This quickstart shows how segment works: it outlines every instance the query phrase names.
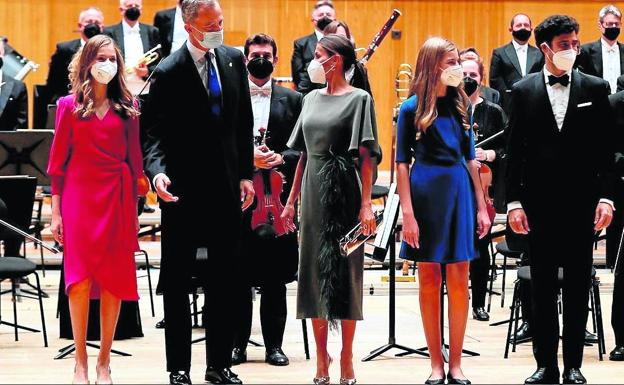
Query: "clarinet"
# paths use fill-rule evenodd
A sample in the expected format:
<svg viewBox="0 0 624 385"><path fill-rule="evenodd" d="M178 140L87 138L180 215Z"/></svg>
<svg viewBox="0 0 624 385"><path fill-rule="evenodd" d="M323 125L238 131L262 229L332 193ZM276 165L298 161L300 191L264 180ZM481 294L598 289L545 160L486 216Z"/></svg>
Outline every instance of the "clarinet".
<svg viewBox="0 0 624 385"><path fill-rule="evenodd" d="M398 9L394 9L391 16L386 22L379 32L376 34L371 43L368 47L366 52L362 58L359 62L364 65L368 62L376 50L380 45L398 18L402 14Z"/></svg>

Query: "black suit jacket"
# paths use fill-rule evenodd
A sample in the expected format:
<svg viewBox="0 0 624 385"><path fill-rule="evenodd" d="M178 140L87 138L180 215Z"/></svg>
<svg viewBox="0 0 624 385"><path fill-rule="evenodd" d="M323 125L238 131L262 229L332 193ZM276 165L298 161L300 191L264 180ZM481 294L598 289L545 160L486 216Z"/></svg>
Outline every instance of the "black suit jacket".
<svg viewBox="0 0 624 385"><path fill-rule="evenodd" d="M69 92L70 84L68 67L73 57L81 47L81 39L76 39L70 41L58 43L49 63L49 71L46 86L46 91L51 98L51 102L56 101L59 97L67 95Z"/></svg>
<svg viewBox="0 0 624 385"><path fill-rule="evenodd" d="M496 90L492 88L482 85L480 88L480 96L484 99L492 103L496 104L500 106L501 104L501 99L499 91Z"/></svg>
<svg viewBox="0 0 624 385"><path fill-rule="evenodd" d="M624 178L624 91L621 90L616 93L609 96L609 100L614 118L615 126L615 130L614 134L615 140L615 166L617 175Z"/></svg>
<svg viewBox="0 0 624 385"><path fill-rule="evenodd" d="M150 50L159 44L160 44L160 35L158 29L153 26L141 23L139 23L140 32L144 53ZM114 39L125 57L124 35L122 22L105 28L103 33ZM152 72L158 62L158 59L148 67L150 72Z"/></svg>
<svg viewBox="0 0 624 385"><path fill-rule="evenodd" d="M513 84L522 78L522 74L520 64L513 43L511 42L503 46L493 50L490 68L490 86L498 91L502 98L504 108L507 110L508 94L512 88ZM527 57L526 74L528 74L541 71L544 65L544 60L543 55L539 49L533 46L529 45L527 51Z"/></svg>
<svg viewBox="0 0 624 385"><path fill-rule="evenodd" d="M4 74L3 73L0 83L4 83L0 87L0 131L13 131L19 129L28 129L28 99L26 85L22 82Z"/></svg>
<svg viewBox="0 0 624 385"><path fill-rule="evenodd" d="M602 49L601 40L600 40L582 45L580 53L576 61L576 65L579 70L587 74L596 76L602 78L603 76ZM624 74L624 44L618 42L620 54L620 58L621 74Z"/></svg>
<svg viewBox="0 0 624 385"><path fill-rule="evenodd" d="M543 72L532 74L514 85L511 95L511 110L508 136L506 186L507 202L520 201L530 220L540 217L542 221L552 220L553 210L574 207L573 216L593 219L593 211L600 198L613 199L614 166L613 135L613 121L608 97L609 93L608 83L602 79L572 70L570 97L561 133L557 127L548 95Z"/></svg>
<svg viewBox="0 0 624 385"><path fill-rule="evenodd" d="M162 51L163 57L169 56L171 52L172 45L176 8L172 8L156 12L153 25L158 29L159 33L160 42L162 46Z"/></svg>
<svg viewBox="0 0 624 385"><path fill-rule="evenodd" d="M324 87L324 85L314 84L310 81L307 71L308 64L314 59L314 54L318 41L315 33L312 33L295 41L291 64L292 77L298 91L305 95L309 92L315 89Z"/></svg>

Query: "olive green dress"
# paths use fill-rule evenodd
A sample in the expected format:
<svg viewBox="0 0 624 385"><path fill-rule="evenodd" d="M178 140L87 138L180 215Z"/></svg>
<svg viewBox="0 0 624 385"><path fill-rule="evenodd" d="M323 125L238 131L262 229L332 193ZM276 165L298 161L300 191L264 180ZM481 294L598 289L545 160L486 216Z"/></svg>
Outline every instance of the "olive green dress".
<svg viewBox="0 0 624 385"><path fill-rule="evenodd" d="M301 114L287 145L296 150L307 152L307 162L301 186L300 252L297 300L297 318L319 318L331 320L362 320L363 248L346 257L339 256L338 240L357 224L361 199L361 184L356 163L360 146L368 147L373 157L379 157L379 150L373 101L368 93L358 89L342 95L327 95L318 90L311 91L304 99Z"/></svg>

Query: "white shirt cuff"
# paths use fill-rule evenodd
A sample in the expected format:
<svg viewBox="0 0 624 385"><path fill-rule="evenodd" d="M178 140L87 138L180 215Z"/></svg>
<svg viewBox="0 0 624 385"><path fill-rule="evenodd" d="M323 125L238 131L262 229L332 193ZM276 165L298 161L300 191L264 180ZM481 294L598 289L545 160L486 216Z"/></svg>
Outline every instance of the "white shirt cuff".
<svg viewBox="0 0 624 385"><path fill-rule="evenodd" d="M604 198L603 198L599 200L599 203L605 203L611 206L613 210L614 211L615 211L614 202L611 200Z"/></svg>
<svg viewBox="0 0 624 385"><path fill-rule="evenodd" d="M155 185L156 187L156 182L158 178L162 176L166 176L166 174L164 173L159 173L155 175L152 182L154 187Z"/></svg>
<svg viewBox="0 0 624 385"><path fill-rule="evenodd" d="M507 213L508 213L513 210L517 209L521 209L523 208L520 201L514 201L507 204Z"/></svg>

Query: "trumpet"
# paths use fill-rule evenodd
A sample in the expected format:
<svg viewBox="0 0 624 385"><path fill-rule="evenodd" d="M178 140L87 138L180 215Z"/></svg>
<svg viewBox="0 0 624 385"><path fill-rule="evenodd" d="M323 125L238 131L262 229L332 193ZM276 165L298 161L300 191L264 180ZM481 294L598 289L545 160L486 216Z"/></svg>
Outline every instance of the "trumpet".
<svg viewBox="0 0 624 385"><path fill-rule="evenodd" d="M128 67L126 70L127 74L131 74L135 71L135 67L138 67L144 64L146 66L152 63L158 59L159 55L160 54L156 51L161 48L161 44L159 44L143 54L143 56L139 59L134 67Z"/></svg>
<svg viewBox="0 0 624 385"><path fill-rule="evenodd" d="M359 248L362 244L375 235L374 233L368 235L364 235L361 222L359 222L356 226L347 233L339 242L340 252L343 257L348 257L351 253ZM382 221L383 219L383 211L376 211L374 214L377 227Z"/></svg>

